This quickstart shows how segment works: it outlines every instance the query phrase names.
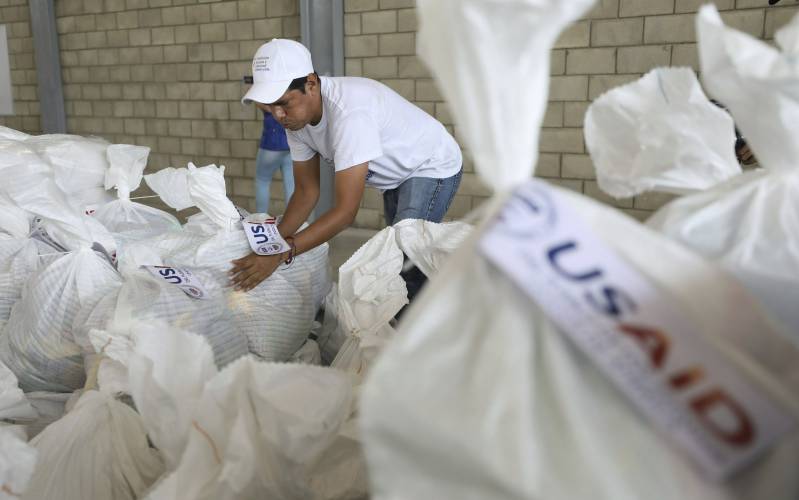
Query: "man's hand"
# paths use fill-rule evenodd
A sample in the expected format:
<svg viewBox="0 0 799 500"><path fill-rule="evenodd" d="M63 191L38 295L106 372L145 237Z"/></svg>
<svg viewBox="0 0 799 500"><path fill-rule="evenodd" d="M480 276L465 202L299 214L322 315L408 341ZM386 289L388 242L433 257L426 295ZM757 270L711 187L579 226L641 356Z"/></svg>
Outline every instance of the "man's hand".
<svg viewBox="0 0 799 500"><path fill-rule="evenodd" d="M271 276L274 272L284 260L283 254L265 256L261 256L251 252L248 256L232 261L233 266L229 273L231 280L231 284L235 290L246 292L254 288L264 280Z"/></svg>

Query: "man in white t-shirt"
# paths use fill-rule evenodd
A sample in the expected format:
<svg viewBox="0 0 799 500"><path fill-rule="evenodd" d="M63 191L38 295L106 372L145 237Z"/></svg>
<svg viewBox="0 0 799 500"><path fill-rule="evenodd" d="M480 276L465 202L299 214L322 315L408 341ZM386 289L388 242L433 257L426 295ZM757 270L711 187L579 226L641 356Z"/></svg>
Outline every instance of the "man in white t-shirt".
<svg viewBox="0 0 799 500"><path fill-rule="evenodd" d="M279 226L279 231L293 247L293 251L277 256L260 256L253 254L235 261L231 273L233 286L242 291L252 289L273 273L280 263L328 241L352 223L358 211L365 186L370 185L382 189L387 224L391 225L403 219L416 218L440 222L454 197L461 179L462 159L458 145L442 124L383 84L366 78L342 77L319 77L314 71L310 54L302 44L289 40L275 39L259 48L252 62L253 85L242 99L244 103L255 102L258 107L271 113L286 130L293 164L295 187ZM296 232L313 211L319 197L320 157L332 161L335 167L335 203L333 208L303 230ZM405 275L411 299L422 285L424 277L417 269Z"/></svg>

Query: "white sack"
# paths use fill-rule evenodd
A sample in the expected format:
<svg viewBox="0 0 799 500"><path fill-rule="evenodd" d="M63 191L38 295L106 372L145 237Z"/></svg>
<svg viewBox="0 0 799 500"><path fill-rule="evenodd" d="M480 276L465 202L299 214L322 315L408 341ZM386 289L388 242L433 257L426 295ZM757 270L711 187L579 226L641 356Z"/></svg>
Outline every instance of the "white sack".
<svg viewBox="0 0 799 500"><path fill-rule="evenodd" d="M74 322L81 308L92 308L102 297L121 284L121 277L105 258L88 248L82 249L65 254L32 275L28 286L14 307L0 339L0 358L19 378L20 386L26 391L72 392L83 385L85 377L81 352L73 337Z"/></svg>
<svg viewBox="0 0 799 500"><path fill-rule="evenodd" d="M32 136L28 134L5 126L0 126L0 139L9 139L19 141L23 141Z"/></svg>
<svg viewBox="0 0 799 500"><path fill-rule="evenodd" d="M94 218L101 222L114 236L118 249L130 241L137 241L169 231L180 229L180 224L175 217L161 210L138 203L130 200L130 193L138 189L150 150L146 147L119 144L108 146L107 155L110 166L105 175L105 189L117 188L118 199L98 207L93 214Z"/></svg>
<svg viewBox="0 0 799 500"><path fill-rule="evenodd" d="M362 420L373 499L567 499L796 498L799 485L795 472L799 458L799 435L795 429L780 440L773 451L727 486L706 480L651 421L644 418L609 380L506 275L476 252L476 246L507 193L489 207L489 221L476 231L430 283L404 317L399 332L373 368L362 396ZM526 110L546 101L545 77L531 78L527 60L540 64L539 53L548 51L563 28L586 12L592 1L522 0L504 2L421 0L419 6L423 54L447 93L459 126L466 130L467 147L475 151L476 169L484 178L498 177L507 188L527 178L529 151L534 151L540 120L528 120ZM796 420L799 352L772 331L758 310L730 277L684 248L647 229L617 211L576 194L555 188L541 190L559 194L599 239L669 299L678 302L680 312L696 325L695 332L740 373L755 377L765 393L778 399ZM524 204L516 207L553 225L561 214L546 212L546 206ZM492 102L488 114L474 102ZM508 86L497 90L488 83L497 81ZM523 227L532 240L536 227Z"/></svg>
<svg viewBox="0 0 799 500"><path fill-rule="evenodd" d="M136 333L135 351L130 364L130 382L135 403L140 410L154 443L163 451L172 472L160 481L147 499L229 499L268 498L295 499L348 498L344 496L330 496L314 489L314 485L336 484L339 490L349 491L358 475L340 475L350 462L360 457L350 448L331 448L344 419L349 415L351 404L351 382L347 376L334 370L300 365L283 365L258 362L251 357L243 358L217 374L206 342L195 335L175 330L166 343L157 328L143 328ZM174 375L172 367L181 362L187 373Z"/></svg>
<svg viewBox="0 0 799 500"><path fill-rule="evenodd" d="M130 253L139 255L139 264L162 264L175 267L190 267L206 287L219 291L227 290L228 302L234 314L236 327L247 336L250 351L263 359L271 361L285 361L302 346L311 330L314 318L330 288L328 261L328 245L324 244L300 255L289 265L281 264L273 274L249 292L237 292L229 288L230 278L228 274L234 260L244 257L252 252L239 220L240 216L225 194L224 169L211 166L197 168L190 164L188 170L167 170L145 177L150 187L161 195L175 194L200 208L203 213L192 216L182 232L171 232L158 237L142 241L131 247ZM158 258L160 262L145 262L149 259Z"/></svg>
<svg viewBox="0 0 799 500"><path fill-rule="evenodd" d="M780 51L746 34L724 26L712 5L701 9L697 20L703 80L708 92L729 108L764 170L746 173L708 191L676 200L662 208L648 222L650 226L717 262L736 275L784 325L786 332L799 342L799 309L795 306L799 291L799 147L796 140L795 126L799 121L799 68L795 41L799 35L799 17L779 31L776 38Z"/></svg>
<svg viewBox="0 0 799 500"><path fill-rule="evenodd" d="M206 338L213 350L217 366L222 367L247 353L247 338L235 328L233 315L227 306L226 298L219 289L203 300L191 298L178 287L156 279L142 269L125 274L123 284L106 295L90 310L82 310L76 322L75 340L86 355L105 353L109 342L129 341L133 325L138 322L161 322L194 332ZM127 361L123 355L111 357L127 366Z"/></svg>
<svg viewBox="0 0 799 500"><path fill-rule="evenodd" d="M25 500L85 500L89 499L132 500L139 498L165 470L159 452L149 446L147 436L139 415L128 406L98 391L88 391L81 396L74 408L61 419L49 426L31 442L38 452L36 468L23 498Z"/></svg>
<svg viewBox="0 0 799 500"><path fill-rule="evenodd" d="M550 68L550 51L565 26L586 12L595 0L521 0L499 1L471 0L418 0L417 6L420 22L418 37L419 54L433 73L439 87L446 90L446 98L458 128L475 160L475 171L484 183L497 191L506 190L531 177L538 158L539 131L546 109ZM475 101L477 96L486 101ZM514 99L501 99L506 95ZM467 63L472 69L464 69Z"/></svg>
<svg viewBox="0 0 799 500"><path fill-rule="evenodd" d="M799 464L799 434L794 430L770 453L727 486L704 478L682 452L633 407L628 398L548 319L546 313L505 275L477 252L475 236L459 251L404 316L398 334L373 367L361 400L365 444L375 499L411 498L420 500L445 498L474 499L593 499L624 500L690 498L712 499L795 498L799 484L793 471ZM681 306L684 314L697 324L697 334L725 352L736 353L727 360L748 374L753 366L768 370L769 387L790 398L794 409L799 402L794 388L799 380L799 353L775 334L731 278L689 252L612 209L564 190L574 209L607 244Z"/></svg>
<svg viewBox="0 0 799 500"><path fill-rule="evenodd" d="M31 420L37 417L37 413L28 401L18 385L18 381L15 375L4 364L0 363L0 420L10 420L14 421L25 420Z"/></svg>
<svg viewBox="0 0 799 500"><path fill-rule="evenodd" d="M586 144L596 167L599 188L615 198L631 197L650 190L681 194L704 190L742 173L734 153L735 129L732 117L707 99L693 71L688 68L659 68L651 71L637 81L611 90L596 99L588 109L585 119L585 132Z"/></svg>
<svg viewBox="0 0 799 500"><path fill-rule="evenodd" d="M0 239L15 238L19 238L26 237L30 232L30 228L33 217L29 212L20 208L4 193L0 189Z"/></svg>
<svg viewBox="0 0 799 500"><path fill-rule="evenodd" d="M0 500L14 500L20 498L27 490L30 479L33 474L37 456L36 450L26 442L21 435L9 426L0 426Z"/></svg>
<svg viewBox="0 0 799 500"><path fill-rule="evenodd" d="M199 207L203 214L221 228L229 230L234 224L240 220L240 215L231 201L227 198L224 177L224 166L219 167L212 165L197 168L193 163L189 163L187 169L180 169L166 168L156 173L144 176L148 186L161 197L163 201L176 210L180 210L193 206Z"/></svg>
<svg viewBox="0 0 799 500"><path fill-rule="evenodd" d="M406 219L394 225L397 243L401 251L429 278L435 275L449 257L465 240L473 229L472 225L463 222L437 223L419 219Z"/></svg>
<svg viewBox="0 0 799 500"><path fill-rule="evenodd" d="M82 211L87 205L102 204L114 199L104 188L105 175L109 166L106 153L109 143L97 137L86 137L64 134L46 134L28 138L25 142L45 161L51 165L55 182L62 191L66 193L76 208Z"/></svg>

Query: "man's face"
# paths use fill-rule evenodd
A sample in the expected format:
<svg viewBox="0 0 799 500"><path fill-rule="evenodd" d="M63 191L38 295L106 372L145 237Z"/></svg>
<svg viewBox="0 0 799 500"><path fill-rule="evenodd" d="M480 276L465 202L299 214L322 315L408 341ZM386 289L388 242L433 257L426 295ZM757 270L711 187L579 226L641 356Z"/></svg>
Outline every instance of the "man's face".
<svg viewBox="0 0 799 500"><path fill-rule="evenodd" d="M290 90L285 93L276 101L270 104L266 104L256 103L257 107L272 114L275 119L286 129L291 130L300 130L308 124L312 122L313 116L313 107L315 91L318 87L309 79L305 87L305 93L299 90Z"/></svg>

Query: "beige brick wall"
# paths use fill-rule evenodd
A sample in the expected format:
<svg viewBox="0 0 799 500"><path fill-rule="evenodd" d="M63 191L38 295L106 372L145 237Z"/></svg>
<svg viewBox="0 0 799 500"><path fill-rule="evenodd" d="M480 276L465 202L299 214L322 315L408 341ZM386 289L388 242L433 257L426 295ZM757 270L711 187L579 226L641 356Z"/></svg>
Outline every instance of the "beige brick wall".
<svg viewBox="0 0 799 500"><path fill-rule="evenodd" d="M250 74L251 58L260 44L274 37L299 38L299 9L297 0L60 0L55 3L59 38L68 132L85 135L99 135L111 141L149 146L152 150L148 165L149 172L168 166L183 167L189 160L198 165L214 163L226 165L228 193L234 202L253 211L255 159L262 129L260 113L252 106L242 106L239 101L246 88L241 82L242 76ZM30 38L15 46L29 49L12 58L16 78L35 78ZM38 111L34 86L15 85L15 103L22 111ZM39 132L38 117L21 117L6 118L3 123L32 132ZM4 7L2 20L24 17L24 25L29 27L27 3L19 7ZM282 213L285 203L280 182L274 182L271 211Z"/></svg>
<svg viewBox="0 0 799 500"><path fill-rule="evenodd" d="M261 43L274 37L299 38L298 0L57 0L56 5L68 125L70 133L100 135L112 141L146 145L152 148L148 170L187 164L221 163L227 166L228 192L237 204L254 209L254 160L261 131L260 114L252 107L241 107L242 76L249 73L250 57ZM594 10L561 37L552 55L550 100L541 136L541 155L536 175L613 204L642 219L669 197L649 195L623 200L610 200L598 190L581 132L584 113L591 100L610 88L635 79L653 67L663 65L697 65L693 15L702 0L600 0ZM414 0L345 0L345 74L379 79L445 124L459 138L452 119L426 67L415 54L417 22ZM0 22L8 25L16 116L0 118L0 124L33 133L41 132L28 4L26 0L0 0ZM793 1L777 7L767 7L767 0L715 0L726 22L767 40L799 10ZM450 210L450 217L461 217L484 201L490 193L475 177L469 154L465 151L465 178ZM379 192L369 189L355 224L362 227L382 226L382 199ZM272 211L279 214L285 207L281 182L272 182Z"/></svg>
<svg viewBox="0 0 799 500"><path fill-rule="evenodd" d="M0 116L0 125L6 126L30 133L37 133L41 131L39 102L37 92L37 77L35 67L33 42L30 23L30 12L27 0L0 0L0 23L6 26L9 50L9 56L14 104L14 116Z"/></svg>
<svg viewBox="0 0 799 500"><path fill-rule="evenodd" d="M540 141L541 156L535 174L558 184L611 204L640 219L644 218L671 198L665 195L647 194L632 199L612 200L598 189L593 167L584 145L582 126L585 111L592 100L613 87L635 80L654 67L672 65L698 68L694 23L695 11L707 0L599 0L592 12L565 32L552 53L550 98ZM371 77L382 81L453 129L452 120L427 68L415 55L415 34L417 26L414 0L345 0L345 50L347 75ZM775 31L799 11L795 3L784 0L784 5L769 8L767 0L714 0L725 22L760 38L771 40ZM465 151L466 162L463 182L449 215L458 218L484 201L489 193L478 180ZM364 224L383 220L379 193L369 193L362 206L367 210L361 219Z"/></svg>

